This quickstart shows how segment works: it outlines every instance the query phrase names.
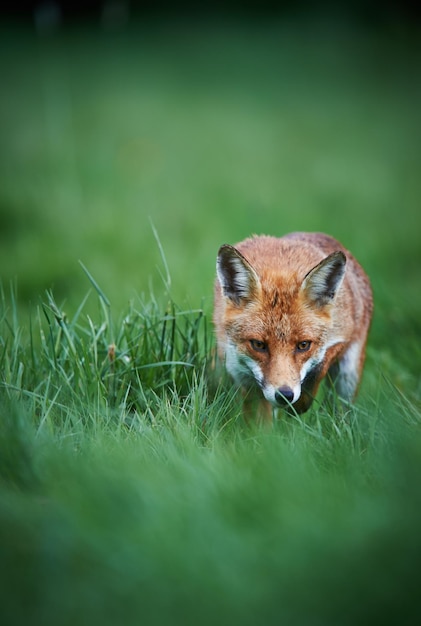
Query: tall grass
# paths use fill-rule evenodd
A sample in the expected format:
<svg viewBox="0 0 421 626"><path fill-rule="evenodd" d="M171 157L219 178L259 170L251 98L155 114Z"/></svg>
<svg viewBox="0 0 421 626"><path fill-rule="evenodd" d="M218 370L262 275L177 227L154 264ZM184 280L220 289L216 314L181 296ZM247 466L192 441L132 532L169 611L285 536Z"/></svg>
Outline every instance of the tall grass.
<svg viewBox="0 0 421 626"><path fill-rule="evenodd" d="M419 615L418 600L421 506L418 476L421 468L420 406L383 379L371 383L372 392L338 415L320 406L301 418L279 416L271 429L244 424L235 390L212 374L209 330L202 310L182 311L171 301L165 307L156 300L132 303L124 315L114 320L110 302L98 287L98 311L95 319L86 314L84 301L72 316L67 316L49 292L26 328L22 330L13 295L2 294L1 331L0 547L2 623L67 624L198 624L302 624L415 623Z"/></svg>
<svg viewBox="0 0 421 626"><path fill-rule="evenodd" d="M9 314L4 290L1 295L3 305L1 359L3 374L3 389L12 397L23 398L42 408L43 419L38 428L50 426L54 430L55 414L61 430L63 426L61 411L72 407L86 415L87 421L92 420L91 407L108 420L120 422L127 427L134 428L138 416L145 416L147 420L154 420L154 410L162 397L177 399L180 403L188 396L205 369L210 349L210 340L206 317L201 309L185 311L178 307L170 300L163 311L153 297L146 303L140 300L131 303L121 319L114 321L109 300L93 280L98 294L98 316L96 320L84 311L89 294L70 319L55 300L52 293L48 291L44 302L37 308L34 319L30 318L29 333L22 341L22 330L17 322L15 292L11 292Z"/></svg>

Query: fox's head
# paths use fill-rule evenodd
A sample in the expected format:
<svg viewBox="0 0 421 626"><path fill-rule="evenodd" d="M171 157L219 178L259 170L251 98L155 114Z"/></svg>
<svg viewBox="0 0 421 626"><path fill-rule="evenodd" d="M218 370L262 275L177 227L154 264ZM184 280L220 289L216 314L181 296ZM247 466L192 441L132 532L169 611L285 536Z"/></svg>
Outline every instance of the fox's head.
<svg viewBox="0 0 421 626"><path fill-rule="evenodd" d="M266 399L275 406L295 405L299 413L307 409L317 388L320 379L326 373L323 369L327 352L340 344L343 339L335 335L332 325L332 310L345 274L346 258L343 252L335 251L305 273L272 267L257 271L238 249L224 244L219 251L217 261L217 275L220 287L223 308L218 335L218 339L226 358L226 367L237 383L247 387L252 382L257 383Z"/></svg>

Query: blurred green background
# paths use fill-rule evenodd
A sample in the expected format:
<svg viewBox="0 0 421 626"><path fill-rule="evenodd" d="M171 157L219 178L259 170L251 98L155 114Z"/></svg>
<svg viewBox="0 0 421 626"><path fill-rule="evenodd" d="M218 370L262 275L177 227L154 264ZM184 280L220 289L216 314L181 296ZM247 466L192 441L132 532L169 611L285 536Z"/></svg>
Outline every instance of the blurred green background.
<svg viewBox="0 0 421 626"><path fill-rule="evenodd" d="M163 12L118 0L103 0L76 12L69 2L18 2L0 13L0 277L5 289L16 280L21 314L13 321L13 298L3 298L0 387L0 547L2 624L239 624L288 625L418 624L419 620L420 495L421 229L420 19L408 1L343 0L341 12L334 2L260 2L221 2L192 10L193 3L161 3ZM40 349L27 339L28 316L50 288L71 319L91 285L78 262L82 261L110 299L113 312L121 316L136 293L174 301L184 309L202 307L210 314L216 252L221 243L238 241L252 233L282 234L297 229L325 231L341 240L364 265L374 285L375 311L362 392L350 415L306 414L302 422L279 419L272 432L245 429L241 420L221 423L233 397L221 390L221 405L207 398L203 374L186 398L159 387L156 402L139 417L139 433L126 430L126 405L110 405L88 357L80 362L92 376L72 375L56 354L72 354L59 331L39 315L46 328ZM106 329L84 319L68 329L83 335L82 348ZM169 295L164 290L165 267L153 229L157 232L173 279ZM125 401L130 388L118 387Z"/></svg>
<svg viewBox="0 0 421 626"><path fill-rule="evenodd" d="M5 285L17 277L20 305L37 304L45 289L52 287L57 298L73 311L91 286L77 261L82 260L119 311L135 293L164 290L160 276L163 266L151 223L157 230L172 275L172 297L178 302L211 309L215 256L220 243L238 241L254 232L281 235L292 230L323 230L340 239L360 260L373 279L378 313L372 335L384 343L384 333L403 335L402 309L411 321L405 337L410 344L419 334L420 200L421 110L419 23L407 12L393 12L393 2L380 9L370 1L371 14L361 14L361 3L347 3L341 15L327 2L318 12L311 2L298 3L295 13L288 2L278 12L267 2L261 11L189 12L130 12L128 3L107 3L86 14L62 10L33 9L22 21L15 13L4 18L0 34L0 275ZM110 6L126 8L126 12L110 11Z"/></svg>

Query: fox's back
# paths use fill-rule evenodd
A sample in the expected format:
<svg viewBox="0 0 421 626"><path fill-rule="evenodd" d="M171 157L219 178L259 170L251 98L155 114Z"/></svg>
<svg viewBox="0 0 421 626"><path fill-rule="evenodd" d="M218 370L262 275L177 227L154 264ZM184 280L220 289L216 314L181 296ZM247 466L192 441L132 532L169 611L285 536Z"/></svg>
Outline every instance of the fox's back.
<svg viewBox="0 0 421 626"><path fill-rule="evenodd" d="M304 278L312 268L328 255L337 251L341 251L347 256L347 268L342 289L339 297L338 308L343 307L346 312L352 309L352 317L357 326L361 321L371 318L372 308L372 294L369 280L366 274L354 257L343 245L332 237L323 233L295 232L279 238L265 235L251 237L235 245L257 272L262 282L269 290L280 289L287 293L292 293L302 282ZM218 303L220 285L216 284L216 298Z"/></svg>
<svg viewBox="0 0 421 626"><path fill-rule="evenodd" d="M334 238L322 233L296 232L279 238L265 235L250 237L234 246L243 254L259 274L272 270L276 272L295 274L302 280L309 270L327 255L338 250L343 251L351 262L355 260L349 252Z"/></svg>

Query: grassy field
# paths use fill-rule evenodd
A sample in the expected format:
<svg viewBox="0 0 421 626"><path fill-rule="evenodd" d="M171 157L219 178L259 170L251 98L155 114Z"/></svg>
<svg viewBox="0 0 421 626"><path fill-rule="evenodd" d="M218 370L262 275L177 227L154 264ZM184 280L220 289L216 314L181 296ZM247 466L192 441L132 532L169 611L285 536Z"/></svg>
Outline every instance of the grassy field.
<svg viewBox="0 0 421 626"><path fill-rule="evenodd" d="M134 25L121 32L107 32L94 25L40 38L27 28L10 25L0 33L0 74L3 87L0 102L0 377L0 620L2 624L280 624L293 625L416 624L420 618L421 434L420 145L420 48L414 28L369 30L351 24L286 20L272 23L162 22ZM373 280L375 311L364 378L357 405L337 414L318 404L302 418L278 417L271 430L244 425L235 388L210 368L213 337L211 318L215 256L220 243L237 241L253 232L279 235L294 230L322 230L338 238L358 257Z"/></svg>

